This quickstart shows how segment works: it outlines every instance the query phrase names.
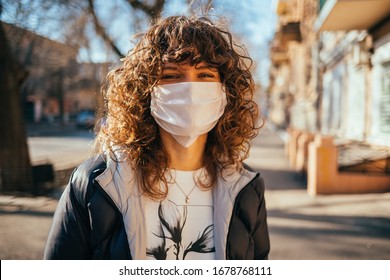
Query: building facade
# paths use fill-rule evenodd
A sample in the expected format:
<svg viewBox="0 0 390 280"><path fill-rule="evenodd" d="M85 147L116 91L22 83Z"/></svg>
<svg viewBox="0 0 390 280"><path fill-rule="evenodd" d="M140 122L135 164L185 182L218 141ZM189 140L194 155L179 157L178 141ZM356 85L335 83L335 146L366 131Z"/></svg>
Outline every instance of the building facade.
<svg viewBox="0 0 390 280"><path fill-rule="evenodd" d="M15 57L23 68L26 74L21 86L21 92L23 104L23 108L26 121L38 123L43 122L68 122L81 111L86 110L95 111L102 106L103 102L100 92L101 86L109 67L109 63L94 64L96 63L80 63L77 61L78 49L63 43L54 41L25 29L4 22L0 22L5 30L8 42Z"/></svg>
<svg viewBox="0 0 390 280"><path fill-rule="evenodd" d="M307 172L308 178L319 174L310 174L309 169L313 172L313 166L309 166L310 151L309 146L315 138L330 137L333 141L324 141L335 146L337 155L334 162L327 162L327 166L332 166L336 173L343 169L343 165L348 166L347 170L362 173L362 165L366 166L363 172L378 173L388 177L390 173L390 34L390 0L365 1L339 0L318 1L314 0L300 0L284 1L280 0L278 4L279 26L271 47L271 60L273 64L271 71L271 81L268 92L270 107L270 118L277 126L290 129L290 139L287 150L292 164L297 170ZM382 166L379 168L367 168L367 162ZM317 140L317 145L321 145L321 141ZM387 188L390 190L390 180ZM289 96L287 103L285 96Z"/></svg>

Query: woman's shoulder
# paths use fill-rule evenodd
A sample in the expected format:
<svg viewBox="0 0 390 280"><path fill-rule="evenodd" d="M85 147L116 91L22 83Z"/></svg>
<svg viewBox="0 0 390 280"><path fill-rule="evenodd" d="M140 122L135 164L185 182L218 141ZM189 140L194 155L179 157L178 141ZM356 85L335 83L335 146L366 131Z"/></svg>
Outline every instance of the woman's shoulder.
<svg viewBox="0 0 390 280"><path fill-rule="evenodd" d="M75 170L73 176L73 178L91 181L104 171L107 167L106 162L104 155L96 155L94 156L89 158L79 165Z"/></svg>
<svg viewBox="0 0 390 280"><path fill-rule="evenodd" d="M254 170L248 165L244 163L243 166L243 168L251 173L255 173L256 174L253 178L243 189L243 191L247 191L246 192L256 196L257 197L262 198L262 195L263 197L265 191L265 187L264 180L260 173L259 173Z"/></svg>
<svg viewBox="0 0 390 280"><path fill-rule="evenodd" d="M72 175L70 179L70 182L69 186L72 190L75 196L81 201L85 201L95 192L94 187L93 180L98 176L107 168L105 159L103 155L98 155L91 157L86 160L82 163L74 170Z"/></svg>

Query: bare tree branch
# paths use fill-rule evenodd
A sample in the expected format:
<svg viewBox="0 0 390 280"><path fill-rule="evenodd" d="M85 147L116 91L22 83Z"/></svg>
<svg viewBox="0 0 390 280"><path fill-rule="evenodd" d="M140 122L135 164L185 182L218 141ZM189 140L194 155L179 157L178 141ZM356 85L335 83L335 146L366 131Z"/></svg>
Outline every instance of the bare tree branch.
<svg viewBox="0 0 390 280"><path fill-rule="evenodd" d="M104 41L108 44L119 57L125 57L107 33L105 29L97 17L94 6L94 0L88 0L88 9L90 14L92 15L95 28L96 31L98 35L102 37Z"/></svg>
<svg viewBox="0 0 390 280"><path fill-rule="evenodd" d="M148 5L138 0L127 0L128 3L135 9L141 10L143 11L154 21L160 17L165 3L165 0L156 0L154 3L154 5Z"/></svg>

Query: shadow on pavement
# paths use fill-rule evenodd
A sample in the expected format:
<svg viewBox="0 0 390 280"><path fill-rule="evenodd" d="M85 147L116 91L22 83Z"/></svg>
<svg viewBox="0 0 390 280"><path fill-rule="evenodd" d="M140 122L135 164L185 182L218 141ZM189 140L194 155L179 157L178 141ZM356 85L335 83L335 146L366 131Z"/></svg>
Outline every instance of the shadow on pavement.
<svg viewBox="0 0 390 280"><path fill-rule="evenodd" d="M26 210L8 211L0 210L0 215L4 215L4 214L8 215L17 216L26 216L43 217L47 217L52 218L54 214L54 211L42 211Z"/></svg>
<svg viewBox="0 0 390 280"><path fill-rule="evenodd" d="M297 189L306 190L306 179L300 174L294 171L284 170L275 170L256 168L253 170L257 172L263 177L266 189L273 190L292 190Z"/></svg>
<svg viewBox="0 0 390 280"><path fill-rule="evenodd" d="M285 211L271 210L269 213L270 220L269 229L271 241L271 246L270 259L275 259L296 260L300 259L313 260L340 260L344 259L367 260L379 260L390 259L390 219L382 217L348 216L325 215L313 214L289 213Z"/></svg>
<svg viewBox="0 0 390 280"><path fill-rule="evenodd" d="M376 237L389 239L390 233L390 218L380 217L354 216L317 215L319 214L312 215L299 213L288 213L282 210L271 210L267 212L271 217L282 220L283 219L288 219L291 221L285 226L277 224L272 226L272 232L283 234L295 235L299 238L313 236L320 237L318 236L337 235L341 235L367 237ZM389 244L389 255L390 253L390 242Z"/></svg>

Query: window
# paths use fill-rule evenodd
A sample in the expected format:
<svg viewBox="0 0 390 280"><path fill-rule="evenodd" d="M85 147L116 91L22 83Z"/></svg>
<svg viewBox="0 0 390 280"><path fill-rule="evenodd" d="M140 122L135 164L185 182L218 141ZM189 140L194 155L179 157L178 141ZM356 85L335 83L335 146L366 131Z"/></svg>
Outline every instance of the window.
<svg viewBox="0 0 390 280"><path fill-rule="evenodd" d="M390 133L390 61L389 61L383 64L383 70L381 80L381 86L382 90L380 106L380 131L383 133Z"/></svg>

